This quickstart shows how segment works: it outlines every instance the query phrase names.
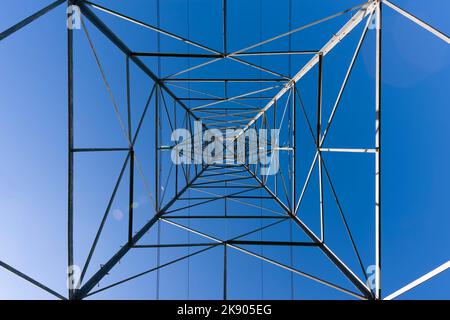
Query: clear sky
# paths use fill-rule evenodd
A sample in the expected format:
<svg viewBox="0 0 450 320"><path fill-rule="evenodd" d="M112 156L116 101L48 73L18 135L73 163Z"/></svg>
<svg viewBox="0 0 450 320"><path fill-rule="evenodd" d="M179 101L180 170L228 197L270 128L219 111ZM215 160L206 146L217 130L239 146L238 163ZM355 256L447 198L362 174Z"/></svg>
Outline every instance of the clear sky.
<svg viewBox="0 0 450 320"><path fill-rule="evenodd" d="M382 281L383 295L389 294L450 259L450 212L448 201L450 174L450 145L448 140L450 52L447 44L385 6L384 10L382 106ZM67 142L67 83L65 9L62 5L0 43L0 259L66 296ZM288 0L228 0L228 51L234 51L282 33L316 20L359 4L362 0L292 0L292 15L289 23ZM83 30L74 30L75 123L75 147L126 147L126 141ZM374 202L373 154L326 154L324 158L366 268L374 263ZM126 154L117 153L81 154L75 156L75 264L83 266ZM326 142L326 148L374 148L375 31L370 28ZM348 296L229 248L228 298L303 299L323 298L344 299ZM222 246L160 270L159 292L160 299L221 299L223 273ZM220 0L161 0L159 20L161 28L222 51L222 9ZM148 193L154 194L154 112L148 112L136 145L136 151L147 187L137 173L135 189L136 211L135 231L154 215ZM91 276L127 240L128 175L125 174L86 276ZM246 248L332 282L349 289L354 289L316 248L261 248L253 246ZM126 117L125 56L89 22L85 21L122 116ZM362 23L324 59L324 120L328 117L364 25ZM361 272L342 223L330 189L326 185L325 196L327 244L362 278ZM93 10L133 51L157 51L157 33L98 11ZM450 34L450 2L443 0L394 0L396 4L446 33ZM101 287L156 266L156 249L134 249L99 283ZM317 50L351 17L350 13L291 36L292 50ZM157 274L152 273L93 296L99 299L153 299L157 297ZM0 298L50 299L54 297L0 268ZM155 0L106 1L98 0L94 2L154 25L158 23ZM2 0L3 8L0 12L1 31L51 2L42 0ZM131 69L131 87L132 123L135 130L153 83L133 63ZM298 190L302 186L314 152L302 113L298 111ZM402 297L450 299L450 275L449 270ZM316 233L319 229L317 169L298 214ZM210 222L192 222L191 227L209 231L212 235L230 237L260 225L260 221L243 225L231 221L225 225L218 220ZM219 63L209 69L194 71L183 76L259 76L259 72L237 65ZM307 111L314 121L318 73L315 69L297 84ZM289 240L291 230L295 241L307 239L297 227L284 223L246 240ZM186 60L162 59L160 71L155 58L142 58L154 73L166 76L204 60ZM287 58L247 58L285 74L295 74L305 62L305 57L292 58L290 68ZM161 243L205 240L166 224L161 224ZM161 52L203 52L198 49L161 36ZM213 203L183 211L192 214L216 214L224 206ZM186 254L188 248L161 249L161 261L166 262ZM257 213L261 210L229 202L228 209L232 214ZM259 48L267 51L288 49L288 37ZM254 86L230 87L230 95L258 89ZM170 143L168 119L164 118L163 144ZM156 228L143 237L143 243L156 243ZM170 158L164 155L163 181L168 174ZM202 87L212 94L222 94L218 87ZM263 208L279 210L277 205L265 200ZM184 90L174 88L174 94L188 96ZM171 198L173 191L167 191L164 202Z"/></svg>

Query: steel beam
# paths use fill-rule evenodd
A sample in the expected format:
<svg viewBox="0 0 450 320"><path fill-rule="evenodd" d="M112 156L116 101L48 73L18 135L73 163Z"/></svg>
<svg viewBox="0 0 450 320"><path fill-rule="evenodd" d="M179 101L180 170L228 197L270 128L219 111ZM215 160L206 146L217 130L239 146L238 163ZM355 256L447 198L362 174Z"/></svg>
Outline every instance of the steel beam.
<svg viewBox="0 0 450 320"><path fill-rule="evenodd" d="M263 183L248 167L244 166L254 177L269 194L273 196L274 199L280 206L289 216L305 233L313 242L317 244L322 251L328 258L346 277L367 299L372 299L373 297L372 293L365 283L362 282L344 262L339 259L336 255L326 244L322 242L320 238L316 235L296 216L292 214L290 210L281 200L277 198L269 188L265 185Z"/></svg>
<svg viewBox="0 0 450 320"><path fill-rule="evenodd" d="M219 61L223 59L230 59L237 62L273 75L288 79L287 77L281 74L262 67L241 59L235 57L231 54L224 55L224 54L218 51L206 46L195 42L185 38L144 22L125 15L113 10L109 9L105 7L86 0L79 0L97 9L122 19L143 27L154 31L172 38L194 46L202 49L211 53L216 54L222 55L222 57L211 60L201 64L176 73L168 77L174 77L180 75L209 64Z"/></svg>
<svg viewBox="0 0 450 320"><path fill-rule="evenodd" d="M6 263L2 261L0 261L0 267L2 267L14 274L38 287L43 290L62 300L67 300L65 297L53 290L41 283L27 275L13 267Z"/></svg>
<svg viewBox="0 0 450 320"><path fill-rule="evenodd" d="M108 273L128 252L150 229L161 217L161 212L167 211L184 192L189 189L191 184L195 182L196 180L202 173L206 168L201 170L198 175L193 178L189 183L176 194L174 198L167 203L161 211L154 215L151 220L146 223L132 238L132 242L128 241L104 264L102 268L95 273L76 293L74 297L76 299L81 299L85 298L90 291L97 285L99 281L105 277Z"/></svg>
<svg viewBox="0 0 450 320"><path fill-rule="evenodd" d="M341 41L368 15L376 8L376 1L371 0L355 13L352 17L330 40L319 50L325 56ZM272 100L268 102L264 108L244 127L242 132L238 134L236 138L243 134L249 128L269 109L274 105L275 101L277 101L301 79L316 65L319 63L319 56L314 54L314 57L307 62L303 68L293 77L291 81L287 84L276 94Z"/></svg>
<svg viewBox="0 0 450 320"><path fill-rule="evenodd" d="M0 33L0 41L4 40L6 38L34 21L57 7L67 1L65 0L57 0L40 10L33 14L29 16L23 20L7 29ZM66 2L70 3L70 0ZM70 16L66 17L69 18Z"/></svg>
<svg viewBox="0 0 450 320"><path fill-rule="evenodd" d="M72 299L75 291L76 279L74 279L73 271L74 251L73 247L74 235L73 225L74 215L74 204L73 200L74 186L74 123L73 112L74 104L73 95L74 91L73 70L73 29L67 27L67 73L68 87L67 85L68 93L68 141L68 201L67 224L67 241L68 259L67 263L68 291L69 299ZM69 7L73 3L69 0L67 0L67 6ZM67 19L71 18L69 14L67 14Z"/></svg>
<svg viewBox="0 0 450 320"><path fill-rule="evenodd" d="M189 110L183 102L179 100L177 96L146 66L144 62L137 57L136 56L132 56L132 52L129 48L119 37L114 34L110 28L89 9L84 2L87 2L80 0L76 2L80 8L82 13L117 47L128 56L129 56L131 61L132 61L146 74L156 83L160 85L161 89L165 90L178 104L190 114L191 114L194 119L199 120L199 118Z"/></svg>
<svg viewBox="0 0 450 320"><path fill-rule="evenodd" d="M377 151L375 155L375 289L375 295L377 299L382 299L381 292L381 92L382 80L381 76L382 60L382 11L381 0L377 1L376 14L376 59L375 100L375 147Z"/></svg>
<svg viewBox="0 0 450 320"><path fill-rule="evenodd" d="M448 44L450 44L450 37L437 29L428 24L427 23L408 12L399 7L387 0L382 0L382 2L386 5L399 13L410 20L426 30L430 32Z"/></svg>

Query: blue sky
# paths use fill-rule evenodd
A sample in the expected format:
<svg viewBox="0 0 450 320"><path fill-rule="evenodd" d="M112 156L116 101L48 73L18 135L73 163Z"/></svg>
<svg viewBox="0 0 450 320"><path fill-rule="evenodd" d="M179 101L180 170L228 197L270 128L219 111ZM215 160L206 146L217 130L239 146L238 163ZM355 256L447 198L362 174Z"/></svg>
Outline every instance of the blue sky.
<svg viewBox="0 0 450 320"><path fill-rule="evenodd" d="M42 282L62 294L66 294L66 227L67 115L65 6L61 6L0 43L0 91L0 145L3 151L0 160L0 259ZM449 209L447 201L450 158L447 121L448 117L449 49L444 42L385 6L383 40L382 229L383 293L387 295L450 259ZM123 147L127 145L83 30L74 30L75 62L75 146L80 147ZM83 264L126 154L118 152L103 154L79 154L75 158L75 264ZM369 30L327 140L326 147L373 148L374 117L375 30ZM326 154L324 158L366 266L374 264L373 155ZM229 248L229 298L302 299L327 298L344 300L347 296ZM160 299L220 299L222 295L222 246L163 269L160 273ZM288 1L229 0L228 31L228 51L240 49L289 30ZM222 51L221 1L189 0L161 0L160 24L162 28ZM91 275L126 241L127 224L128 178L125 174L87 276ZM324 59L324 119L327 119L363 27L362 23ZM85 21L122 114L126 115L125 58L89 21ZM326 185L325 198L328 243L353 270L358 268L330 190ZM353 288L316 248L297 248L292 251L294 267L349 288ZM291 27L297 27L355 5L360 1L293 0ZM157 51L157 33L94 10L134 51ZM447 12L450 4L443 0L395 0L397 4L447 34L450 28ZM101 282L99 288L157 265L155 249L134 249ZM351 17L349 13L316 27L296 33L291 39L293 50L317 50ZM156 299L156 272L91 297L101 299ZM146 181L153 182L154 112L149 111L135 149ZM0 268L0 298L48 299L53 297ZM156 1L133 0L125 2L95 1L100 4L151 24L157 25ZM0 15L0 31L4 29L51 2L42 0L6 1ZM147 76L131 63L132 122L135 129L152 85ZM306 123L299 111L298 120L298 189L302 186L314 153ZM449 298L450 273L446 272L407 294L403 298ZM317 171L305 195L299 215L314 231L318 231ZM136 176L136 229L153 215L148 193L155 194L152 182L147 186ZM218 236L230 236L260 225L260 221L245 223L195 222L190 225ZM219 62L208 69L190 72L189 76L249 75L258 77L259 72L236 64ZM307 111L313 120L317 93L317 70L313 69L298 85ZM286 74L295 74L308 58L292 57L290 71L287 58L247 58ZM165 76L202 61L163 59L160 71L155 58L143 58L149 68ZM250 239L289 240L291 227L298 242L306 239L299 229L284 223ZM289 248L254 248L246 248L287 264L292 263ZM187 241L188 233L162 223L161 243ZM198 49L161 36L161 51L202 52ZM187 248L161 249L161 262L185 255ZM218 212L223 207L214 203L190 209L190 214ZM263 46L261 50L287 50L288 37ZM229 211L237 214L251 210L236 203L229 203ZM163 119L163 144L169 144L168 120ZM257 88L250 86L230 87L230 95ZM213 85L201 87L213 94L222 94L221 88ZM155 228L142 241L150 244L156 240ZM265 199L264 208L278 210L276 205ZM187 96L186 91L174 88L175 94ZM189 242L205 240L191 234ZM163 171L163 178L168 175L168 164ZM169 200L172 191L168 191L165 201Z"/></svg>

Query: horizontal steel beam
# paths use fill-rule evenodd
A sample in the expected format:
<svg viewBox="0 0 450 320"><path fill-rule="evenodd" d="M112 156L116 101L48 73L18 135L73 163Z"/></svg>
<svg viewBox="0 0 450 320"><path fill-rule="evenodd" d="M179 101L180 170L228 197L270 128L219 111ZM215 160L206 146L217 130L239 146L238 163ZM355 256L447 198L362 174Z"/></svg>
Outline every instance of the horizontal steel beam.
<svg viewBox="0 0 450 320"><path fill-rule="evenodd" d="M206 215L202 216L198 215L192 215L188 216L164 216L165 219L286 219L286 217L284 216L244 216L236 215L238 216L232 215L220 216ZM270 199L272 199L271 196Z"/></svg>
<svg viewBox="0 0 450 320"><path fill-rule="evenodd" d="M185 58L224 58L228 55L219 53L215 54L206 54L184 53L171 53L149 52L134 52L130 55L136 56L151 57L162 57ZM245 52L234 54L234 56L261 56L284 55L292 55L315 54L318 52L310 50L308 51L277 51L255 52Z"/></svg>
<svg viewBox="0 0 450 320"><path fill-rule="evenodd" d="M318 246L318 244L313 242L305 242L285 241L255 241L235 240L229 240L231 241L226 241L227 244L246 245L251 245L272 246L306 246L304 247Z"/></svg>
<svg viewBox="0 0 450 320"><path fill-rule="evenodd" d="M106 152L123 151L130 151L130 148L125 148L125 147L123 148L74 148L70 151L75 152Z"/></svg>
<svg viewBox="0 0 450 320"><path fill-rule="evenodd" d="M177 244L158 244L138 245L134 245L133 248L171 248L188 247L207 246L215 245L217 243L181 243Z"/></svg>
<svg viewBox="0 0 450 320"><path fill-rule="evenodd" d="M351 153L376 153L377 151L376 149L366 148L367 149L359 148L320 148L318 149L322 152L332 152Z"/></svg>
<svg viewBox="0 0 450 320"><path fill-rule="evenodd" d="M166 79L162 79L162 81L167 82L200 82L204 83L227 82L249 82L247 83L256 82L288 82L288 80L281 78L227 78L164 78Z"/></svg>
<svg viewBox="0 0 450 320"><path fill-rule="evenodd" d="M277 51L249 52L245 52L235 53L234 56L263 56L282 55L303 55L316 54L319 52L315 50L306 50L304 51Z"/></svg>
<svg viewBox="0 0 450 320"><path fill-rule="evenodd" d="M133 52L129 55L131 56L152 57L162 57L183 58L220 58L224 56L220 54L204 54L184 53L170 53L150 52Z"/></svg>

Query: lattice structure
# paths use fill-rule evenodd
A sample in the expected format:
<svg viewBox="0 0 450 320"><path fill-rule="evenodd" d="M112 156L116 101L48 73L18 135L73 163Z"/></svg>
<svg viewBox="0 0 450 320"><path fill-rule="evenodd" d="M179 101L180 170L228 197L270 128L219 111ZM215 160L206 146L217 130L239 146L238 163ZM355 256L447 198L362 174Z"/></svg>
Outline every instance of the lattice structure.
<svg viewBox="0 0 450 320"><path fill-rule="evenodd" d="M387 0L369 0L357 6L296 28L290 23L290 31L230 53L227 42L227 0L223 0L223 50L217 50L89 1L72 1L58 0L0 34L0 41L60 5L68 4L68 18L76 20L78 9L81 14L80 27L84 32L108 92L128 146L108 148L79 148L74 143L74 80L73 27L67 30L68 76L68 266L74 266L74 155L81 152L124 152L126 158L78 280L68 275L73 286L68 291L68 299L81 299L105 290L219 246L223 247L224 267L223 298L227 299L227 250L236 250L360 299L381 299L381 227L381 65L382 7L389 7L448 43L449 37ZM202 121L203 129L239 130L232 143L249 129L280 128L280 171L273 176L263 175L259 164L225 162L221 164L193 164L173 165L169 159L174 144L167 139L168 133L177 128L186 128L195 137L195 121ZM374 286L370 285L370 279L349 226L323 155L329 152L364 153L373 158L375 190L373 211L375 223L374 245L375 249ZM325 147L325 141L363 43L370 28L374 23L376 36L376 58L375 103L374 146L362 149ZM128 173L129 179L128 241L97 271L90 278L86 275L121 181ZM244 246L297 247L311 247L320 252L352 283L354 290L350 290L298 269L249 250ZM147 190L154 209L149 222L137 229L134 222L134 196L135 178L142 177L142 164L135 150L143 122L151 113L154 120L154 181L146 184L154 184L153 192ZM95 287L129 251L141 248L156 248L161 251L168 247L200 247L200 249L134 276L94 291ZM364 26L328 120L323 121L322 95L323 63L327 55L359 25ZM107 37L125 56L124 62L127 72L127 118L122 117L88 28L87 21ZM158 41L163 37L179 41L190 49L186 52L136 52L100 19L96 10L158 34ZM283 51L265 51L260 49L266 44L326 22L349 13L353 16L318 50L298 51L290 49ZM350 241L363 276L358 276L329 246L326 241L323 189L326 183L330 188L346 230L346 241ZM191 221L197 219L205 221L242 221L243 226L248 220L269 221L258 228L250 228L240 235L227 238L219 238L180 221ZM153 84L139 121L132 125L130 93L133 89L130 80L130 65L136 66L150 78ZM163 223L205 238L204 242L146 244L142 240L147 233ZM302 220L301 207L302 201L315 169L318 173L320 233L316 233ZM307 62L294 74L285 74L250 61L251 57L277 56L290 57L301 55L308 58ZM306 177L302 182L297 169L299 162L297 136L300 117L309 132L315 154ZM289 241L246 240L248 236L271 228L284 222L289 222L293 233L301 233L307 240L298 242L291 237ZM297 83L313 70L317 71L317 103L314 116L309 116L301 98L302 88ZM150 69L145 58L163 59L170 58L184 61L189 67L164 77ZM1 266L61 299L66 298L0 260ZM386 298L393 298L447 269L448 263ZM198 208L212 203L222 208L210 215ZM231 214L227 208L231 204L241 205L246 214ZM224 72L230 65L238 65L240 77L235 77ZM213 85L222 89L222 96L209 93ZM212 69L216 64L224 64L219 71Z"/></svg>

